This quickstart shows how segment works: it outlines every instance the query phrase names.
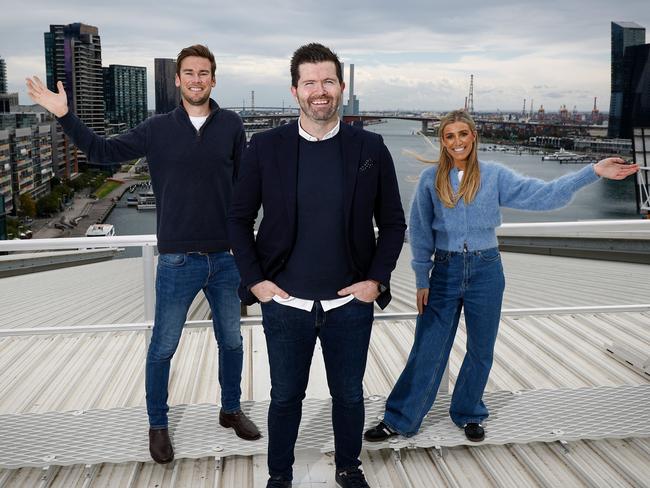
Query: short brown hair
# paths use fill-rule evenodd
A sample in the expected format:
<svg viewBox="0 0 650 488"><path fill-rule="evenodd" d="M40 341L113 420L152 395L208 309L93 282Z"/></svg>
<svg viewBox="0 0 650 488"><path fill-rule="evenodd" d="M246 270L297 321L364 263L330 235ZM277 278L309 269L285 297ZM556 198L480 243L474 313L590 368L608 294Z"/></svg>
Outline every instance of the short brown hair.
<svg viewBox="0 0 650 488"><path fill-rule="evenodd" d="M291 59L290 70L292 81L292 86L297 87L299 79L299 65L306 63L317 63L329 61L333 62L335 65L337 77L340 83L343 83L342 68L341 63L337 55L324 45L317 43L311 43L302 46L295 51Z"/></svg>
<svg viewBox="0 0 650 488"><path fill-rule="evenodd" d="M205 58L209 60L211 64L211 70L212 78L215 79L216 67L216 62L213 53L209 50L207 46L197 44L185 48L181 50L177 57L176 64L176 74L180 77L181 64L183 60L187 57L191 56L195 56Z"/></svg>

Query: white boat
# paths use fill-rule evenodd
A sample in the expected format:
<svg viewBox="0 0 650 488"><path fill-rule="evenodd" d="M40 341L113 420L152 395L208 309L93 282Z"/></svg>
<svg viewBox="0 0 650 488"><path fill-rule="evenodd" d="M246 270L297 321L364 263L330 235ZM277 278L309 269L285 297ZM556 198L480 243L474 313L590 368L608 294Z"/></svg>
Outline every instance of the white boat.
<svg viewBox="0 0 650 488"><path fill-rule="evenodd" d="M156 200L155 196L153 192L150 191L145 193L140 193L138 197L137 210L156 210Z"/></svg>
<svg viewBox="0 0 650 488"><path fill-rule="evenodd" d="M89 226L86 232L86 237L105 237L117 235L115 233L115 227L111 224L93 224Z"/></svg>
<svg viewBox="0 0 650 488"><path fill-rule="evenodd" d="M581 155L567 151L562 148L560 150L552 154L542 156L542 160L545 161L573 162L590 161L593 159L586 155Z"/></svg>

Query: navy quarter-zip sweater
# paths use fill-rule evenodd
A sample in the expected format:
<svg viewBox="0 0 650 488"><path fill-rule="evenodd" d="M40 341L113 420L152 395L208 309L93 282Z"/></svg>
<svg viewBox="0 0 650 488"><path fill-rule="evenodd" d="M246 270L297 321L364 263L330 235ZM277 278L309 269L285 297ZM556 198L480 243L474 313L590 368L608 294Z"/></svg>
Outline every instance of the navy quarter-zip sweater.
<svg viewBox="0 0 650 488"><path fill-rule="evenodd" d="M211 98L209 117L198 132L192 124L182 104L170 113L150 117L133 129L121 135L108 139L98 136L82 123L77 116L70 112L59 119L64 131L91 161L99 163L113 163L146 157L149 165L153 190L156 197L158 250L162 253L211 252L228 251L230 247L227 236L226 218L231 202L233 183L237 175L242 152L246 141L242 120L235 112L222 109Z"/></svg>

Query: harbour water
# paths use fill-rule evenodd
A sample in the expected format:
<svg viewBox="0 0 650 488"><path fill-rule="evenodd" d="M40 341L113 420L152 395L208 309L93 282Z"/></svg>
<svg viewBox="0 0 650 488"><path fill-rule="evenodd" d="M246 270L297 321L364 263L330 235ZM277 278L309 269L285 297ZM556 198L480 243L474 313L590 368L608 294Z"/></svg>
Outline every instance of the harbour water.
<svg viewBox="0 0 650 488"><path fill-rule="evenodd" d="M596 183L580 191L569 206L559 210L543 212L529 212L503 208L503 222L536 222L608 219L633 219L637 217L634 186L632 181L614 181L604 180ZM404 209L408 213L412 196L420 173L426 166L407 152L413 152L428 158L437 158L437 141L433 141L435 149L416 133L421 128L418 122L392 120L385 123L367 126L368 130L381 134L394 159ZM542 161L539 155L521 154L523 155L479 151L479 159L499 162L524 175L549 180L582 168L583 164L563 164L553 161ZM156 229L156 218L155 211L138 211L133 207L126 207L127 192L106 221L116 226L117 235L154 234ZM129 256L135 255L129 252Z"/></svg>

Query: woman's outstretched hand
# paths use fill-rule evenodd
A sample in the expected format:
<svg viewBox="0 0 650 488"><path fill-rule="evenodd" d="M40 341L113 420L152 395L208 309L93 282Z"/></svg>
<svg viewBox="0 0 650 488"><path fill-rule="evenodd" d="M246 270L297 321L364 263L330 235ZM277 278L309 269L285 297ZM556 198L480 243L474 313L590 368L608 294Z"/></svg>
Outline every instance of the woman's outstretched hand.
<svg viewBox="0 0 650 488"><path fill-rule="evenodd" d="M620 180L625 178L628 176L637 172L639 168L637 164L626 164L624 160L618 157L610 157L600 161L594 165L594 169L597 175L601 177L616 180Z"/></svg>

